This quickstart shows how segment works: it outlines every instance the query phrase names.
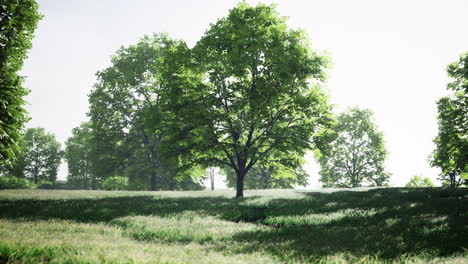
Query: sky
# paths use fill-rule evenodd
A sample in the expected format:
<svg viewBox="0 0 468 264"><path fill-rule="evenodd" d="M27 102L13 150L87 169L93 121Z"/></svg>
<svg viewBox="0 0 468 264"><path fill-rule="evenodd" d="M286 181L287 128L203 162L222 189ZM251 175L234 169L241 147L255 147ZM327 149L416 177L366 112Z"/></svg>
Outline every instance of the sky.
<svg viewBox="0 0 468 264"><path fill-rule="evenodd" d="M446 66L457 60L460 54L468 51L468 0L313 0L309 1L285 0L281 1L260 1L267 4L276 3L279 14L289 18L287 23L292 28L302 28L309 34L312 50L327 54L332 58L333 66L328 72L327 88L337 113L343 111L348 107L359 106L373 111L376 124L383 133L389 155L386 165L392 176L389 183L393 186L403 186L414 175L422 175L435 181L440 170L429 167L428 158L434 148L433 139L437 135L436 100L447 94L446 85L449 80L446 73ZM48 131L55 134L62 144L71 136L71 130L87 119L89 105L87 98L96 80L95 73L110 65L110 58L120 47L135 43L145 35L167 31L171 37L185 40L190 47L196 43L212 23L225 16L240 1L230 0L131 0L37 0L44 17L39 23L32 46L21 73L26 77L25 86L32 91L26 98L31 119L26 127L43 127ZM311 174L308 188L320 186L317 166L312 155L308 155L306 169ZM59 171L59 179L65 179L67 165L63 164ZM219 178L216 183L218 188L225 186ZM255 6L259 1L245 1Z"/></svg>

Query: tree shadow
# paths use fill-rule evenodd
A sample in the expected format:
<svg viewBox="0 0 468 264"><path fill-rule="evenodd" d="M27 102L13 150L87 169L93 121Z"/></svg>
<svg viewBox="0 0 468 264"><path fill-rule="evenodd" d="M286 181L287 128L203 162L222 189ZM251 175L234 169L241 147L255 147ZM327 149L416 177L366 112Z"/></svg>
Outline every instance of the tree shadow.
<svg viewBox="0 0 468 264"><path fill-rule="evenodd" d="M314 258L339 254L351 254L358 257L375 256L389 260L395 259L404 255L424 255L430 257L442 257L464 253L468 247L468 189L452 191L443 189L415 189L394 188L390 189L376 189L363 192L345 191L330 193L313 192L305 193L306 198L300 200L276 199L269 202L265 224L275 228L266 231L244 232L235 235L234 239L240 243L255 244L255 248L243 247L238 252L255 252L261 250L267 251L283 259L313 260ZM293 217L312 216L312 221L294 221ZM330 218L320 221L314 221L314 216L325 216Z"/></svg>
<svg viewBox="0 0 468 264"><path fill-rule="evenodd" d="M251 209L250 207L244 207L239 204L243 201L237 201L231 198L221 197L181 197L173 198L171 197L163 198L156 196L149 195L145 196L119 197L112 197L96 199L91 199L41 200L30 199L14 200L6 200L0 201L0 218L17 219L19 218L31 220L47 220L52 219L69 220L86 223L91 223L108 222L116 218L127 216L140 215L149 215L163 217L182 213L190 211L199 213L203 215L232 215L234 218L236 214L230 214L225 211L236 211L242 212Z"/></svg>
<svg viewBox="0 0 468 264"><path fill-rule="evenodd" d="M150 215L163 217L192 212L202 215L209 215L233 222L252 222L266 227L248 231L238 232L232 236L231 241L235 246L213 243L210 249L222 251L228 250L234 253L247 253L263 251L284 260L313 261L318 257L329 256L337 254L351 254L355 256L377 256L384 259L393 260L403 255L422 254L430 257L445 256L464 253L468 247L468 189L462 189L455 192L438 188L417 189L397 188L389 188L364 191L339 191L330 193L316 192L302 192L304 198L275 198L260 203L252 202L262 197L253 196L240 200L220 196L190 197L136 196L93 199L41 200L28 199L24 200L0 200L0 218L37 220L60 219L81 222L100 222L107 223L116 218L135 215Z"/></svg>

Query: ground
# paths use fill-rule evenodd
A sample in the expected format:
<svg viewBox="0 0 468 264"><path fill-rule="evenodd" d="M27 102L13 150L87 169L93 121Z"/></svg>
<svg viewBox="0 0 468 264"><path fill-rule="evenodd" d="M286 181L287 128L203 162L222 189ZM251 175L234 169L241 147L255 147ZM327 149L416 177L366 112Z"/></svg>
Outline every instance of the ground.
<svg viewBox="0 0 468 264"><path fill-rule="evenodd" d="M12 190L0 191L0 263L242 263L403 263L468 263L468 189L450 190L438 188L381 188L383 189L323 190L280 190L246 191L245 199L234 199L234 191L162 192L88 191Z"/></svg>

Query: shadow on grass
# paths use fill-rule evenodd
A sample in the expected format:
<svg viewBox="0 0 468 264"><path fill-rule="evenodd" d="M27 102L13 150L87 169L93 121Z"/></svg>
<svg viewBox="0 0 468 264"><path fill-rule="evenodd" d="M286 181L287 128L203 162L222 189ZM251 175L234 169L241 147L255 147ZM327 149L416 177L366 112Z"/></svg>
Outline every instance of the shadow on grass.
<svg viewBox="0 0 468 264"><path fill-rule="evenodd" d="M79 222L90 223L108 222L119 217L139 215L150 215L162 217L170 216L190 211L206 215L221 215L234 221L242 221L244 214L247 218L256 207L244 206L239 205L242 201L221 197L196 197L162 198L149 195L147 196L117 197L94 199L39 200L31 199L0 201L0 218L7 218L11 219L24 218L30 220L44 220L53 219L70 220Z"/></svg>
<svg viewBox="0 0 468 264"><path fill-rule="evenodd" d="M428 257L444 257L464 253L468 250L468 189L458 190L453 193L449 190L437 189L397 189L378 189L362 192L343 191L332 193L309 192L305 194L307 198L293 202L287 199L276 199L269 202L266 223L276 227L272 231L248 232L236 234L234 239L248 244L256 244L255 248L244 247L241 251L250 252L261 250L271 251L284 260L292 258L313 261L318 257L328 256L342 253L362 257L370 255L389 260L398 258L402 255L420 255ZM305 216L312 216L310 221L294 221L294 217ZM314 221L313 217L317 215L319 219Z"/></svg>
<svg viewBox="0 0 468 264"><path fill-rule="evenodd" d="M453 192L438 188L420 189L390 188L392 189L376 189L363 192L343 191L330 193L312 192L304 192L304 198L300 199L277 198L266 201L260 205L247 202L260 197L252 197L241 200L223 197L173 197L145 196L89 199L49 200L8 200L0 201L0 218L16 219L25 218L34 220L61 219L82 222L108 222L119 217L135 215L153 215L163 217L188 212L217 216L225 220L236 222L257 222L270 228L236 233L231 239L237 246L215 243L212 248L223 251L228 250L239 253L245 253L263 251L285 260L293 259L311 261L315 258L343 253L350 253L355 256L376 256L389 260L397 258L404 254L434 257L464 253L468 247L468 189L463 189Z"/></svg>

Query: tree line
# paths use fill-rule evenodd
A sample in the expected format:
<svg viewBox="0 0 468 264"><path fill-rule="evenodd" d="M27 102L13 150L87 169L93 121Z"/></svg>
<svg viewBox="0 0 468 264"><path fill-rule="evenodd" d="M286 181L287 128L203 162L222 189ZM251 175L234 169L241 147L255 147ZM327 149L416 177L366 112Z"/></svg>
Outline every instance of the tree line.
<svg viewBox="0 0 468 264"><path fill-rule="evenodd" d="M96 74L97 81L89 96L89 120L74 129L62 152L56 141L42 129L29 129L21 136L2 137L2 174L30 178L37 182L44 179L54 182L61 157L67 160L69 182L81 188L92 189L121 185L133 190L195 190L204 188L201 183L206 174L206 168L219 167L226 175L228 186L236 189L236 197L243 197L243 188L289 188L299 185L307 185L308 174L302 169L306 152L313 151L320 165L320 179L324 187L357 187L362 185L381 186L388 184L390 176L384 165L387 155L382 132L378 130L370 110L353 107L336 116L324 88L330 58L311 49L307 35L301 30L294 30L287 27L285 18L279 15L273 6L261 4L253 7L241 2L225 17L212 24L192 49L183 40L173 39L167 34L156 34L144 37L135 44L120 48L112 57L111 65ZM466 184L467 160L467 56L463 55L459 62L450 65L448 71L453 80L448 86L452 94L438 101L439 134L435 140L436 148L432 156L431 165L442 168L441 180L453 187ZM40 160L48 164L36 173L31 171L33 157L37 157L42 152ZM41 152L31 150L43 148L38 138L42 138L49 148ZM38 18L37 5L30 5L29 12ZM30 47L23 44L23 54ZM18 89L18 98L25 94ZM30 43L31 34L24 42Z"/></svg>

